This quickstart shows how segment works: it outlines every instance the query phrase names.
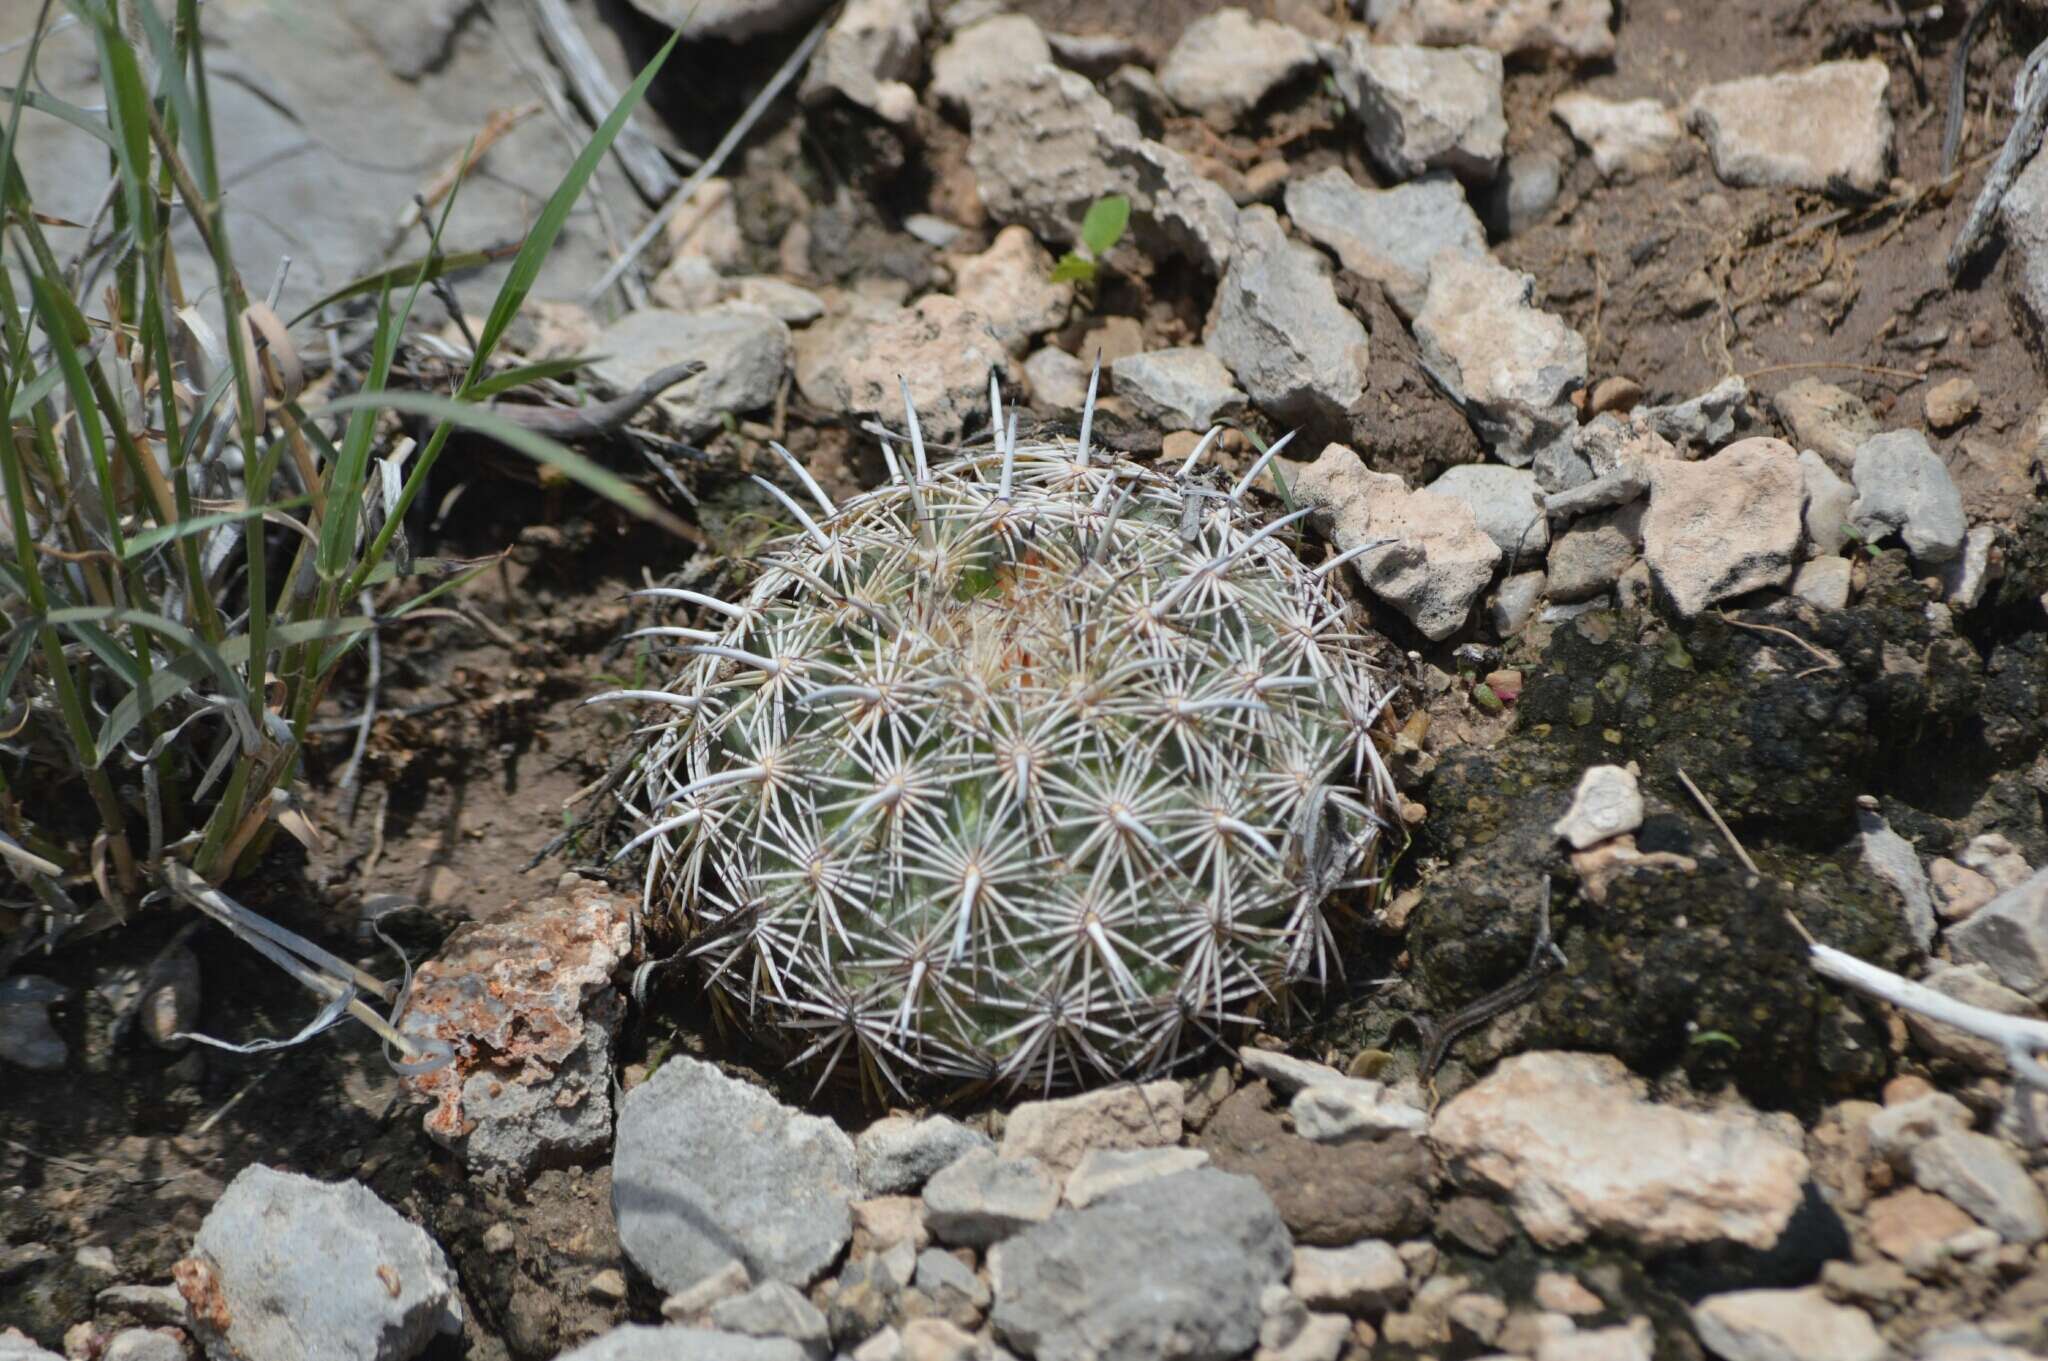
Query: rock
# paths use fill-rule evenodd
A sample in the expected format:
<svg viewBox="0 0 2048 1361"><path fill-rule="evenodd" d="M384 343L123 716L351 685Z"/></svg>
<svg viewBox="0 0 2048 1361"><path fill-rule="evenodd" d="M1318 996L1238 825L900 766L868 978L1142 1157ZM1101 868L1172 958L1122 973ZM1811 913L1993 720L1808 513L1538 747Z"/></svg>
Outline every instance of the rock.
<svg viewBox="0 0 2048 1361"><path fill-rule="evenodd" d="M1866 195L1883 188L1891 166L1893 126L1887 100L1890 72L1882 60L1825 62L1802 71L1740 79L1707 86L1696 93L1688 108L1688 122L1706 140L1718 177L1735 186L1769 186Z"/></svg>
<svg viewBox="0 0 2048 1361"><path fill-rule="evenodd" d="M979 1339L948 1320L931 1317L911 1319L903 1325L901 1336L903 1361L984 1361L992 1355L991 1350Z"/></svg>
<svg viewBox="0 0 2048 1361"><path fill-rule="evenodd" d="M66 1361L62 1355L45 1350L36 1344L32 1338L12 1327L0 1328L0 1361Z"/></svg>
<svg viewBox="0 0 2048 1361"><path fill-rule="evenodd" d="M851 1361L905 1361L900 1331L892 1326L885 1328L871 1336L850 1353Z"/></svg>
<svg viewBox="0 0 2048 1361"><path fill-rule="evenodd" d="M1588 1316L1605 1312L1607 1303L1570 1273L1559 1271L1544 1271L1538 1273L1530 1297L1542 1309L1571 1316Z"/></svg>
<svg viewBox="0 0 2048 1361"><path fill-rule="evenodd" d="M1790 585L1791 592L1800 599L1820 609L1833 610L1845 608L1849 600L1853 575L1853 565L1849 559L1837 556L1814 557L1798 567Z"/></svg>
<svg viewBox="0 0 2048 1361"><path fill-rule="evenodd" d="M1001 84L1018 70L1050 64L1054 56L1046 36L1037 23L1025 15L1000 13L960 29L932 58L929 90L942 104L965 110L973 106L990 87Z"/></svg>
<svg viewBox="0 0 2048 1361"><path fill-rule="evenodd" d="M1655 1338L1648 1319L1638 1316L1627 1324L1605 1328L1564 1332L1545 1337L1536 1348L1534 1361L1652 1361L1655 1349Z"/></svg>
<svg viewBox="0 0 2048 1361"><path fill-rule="evenodd" d="M986 419L990 373L1009 377L1010 360L987 315L955 298L934 294L875 319L857 310L809 328L797 344L796 380L805 398L822 409L852 418L876 418L894 430L903 424L904 402L899 376L907 381L924 437L943 444L959 440L971 420Z"/></svg>
<svg viewBox="0 0 2048 1361"><path fill-rule="evenodd" d="M1552 104L1551 113L1564 124L1576 141L1587 147L1601 176L1608 179L1625 179L1658 173L1665 167L1683 132L1678 118L1655 98L1613 102L1577 90L1558 97Z"/></svg>
<svg viewBox="0 0 2048 1361"><path fill-rule="evenodd" d="M1125 194L1132 202L1130 233L1147 253L1181 255L1214 275L1226 269L1236 234L1238 212L1226 190L1197 173L1185 156L1143 136L1131 118L1116 112L1083 76L1045 64L1027 66L1004 54L1006 78L969 98L973 133L967 156L985 206L995 221L1025 224L1043 242L1074 241L1088 206L1108 194Z"/></svg>
<svg viewBox="0 0 2048 1361"><path fill-rule="evenodd" d="M1392 1245L1380 1240L1368 1240L1333 1250L1304 1246L1294 1249L1292 1285L1295 1294L1311 1309L1334 1309L1356 1314L1377 1313L1400 1306L1409 1295L1406 1268Z"/></svg>
<svg viewBox="0 0 2048 1361"><path fill-rule="evenodd" d="M1854 492L1813 449L1805 449L1798 456L1805 494L1803 524L1808 544L1816 556L1838 555L1847 542L1849 514L1854 500Z"/></svg>
<svg viewBox="0 0 2048 1361"><path fill-rule="evenodd" d="M444 1254L424 1231L401 1217L359 1181L326 1183L252 1163L236 1175L200 1226L191 1255L178 1262L172 1272L189 1309L190 1327L217 1361L403 1361L420 1353L437 1333L460 1332L462 1313L458 1282Z"/></svg>
<svg viewBox="0 0 2048 1361"><path fill-rule="evenodd" d="M1946 1093L1930 1092L1925 1095L1886 1106L1869 1117L1866 1128L1872 1155L1901 1170L1907 1169L1913 1149L1927 1140L1947 1131L1967 1131L1971 1125L1971 1115L1962 1103Z"/></svg>
<svg viewBox="0 0 2048 1361"><path fill-rule="evenodd" d="M842 1344L878 1333L893 1318L902 1317L902 1293L915 1274L916 1252L907 1244L899 1244L884 1254L868 1253L851 1259L823 1296L830 1334Z"/></svg>
<svg viewBox="0 0 2048 1361"><path fill-rule="evenodd" d="M40 975L23 974L0 979L0 1058L32 1071L57 1071L64 1067L68 1054L67 1047L52 1025L47 1008L70 997L68 988Z"/></svg>
<svg viewBox="0 0 2048 1361"><path fill-rule="evenodd" d="M1212 352L1197 345L1159 350L1118 359L1109 367L1116 394L1126 400L1139 418L1164 431L1185 430L1204 431L1224 420L1235 419L1244 413L1247 395L1237 388L1229 368Z"/></svg>
<svg viewBox="0 0 2048 1361"><path fill-rule="evenodd" d="M808 1355L797 1342L785 1339L748 1337L707 1328L626 1324L562 1354L557 1361L666 1361L685 1356L692 1361L807 1361Z"/></svg>
<svg viewBox="0 0 2048 1361"><path fill-rule="evenodd" d="M1323 1145L1378 1140L1394 1134L1421 1135L1427 1128L1428 1118L1419 1107L1395 1095L1379 1082L1342 1078L1336 1082L1306 1087L1292 1099L1289 1109L1299 1136Z"/></svg>
<svg viewBox="0 0 2048 1361"><path fill-rule="evenodd" d="M1522 631L1542 601L1547 584L1546 574L1540 570L1510 575L1504 578L1495 593L1489 612L1489 622L1497 635L1505 640Z"/></svg>
<svg viewBox="0 0 2048 1361"><path fill-rule="evenodd" d="M417 971L399 1029L447 1043L455 1055L451 1065L403 1081L431 1104L424 1121L429 1137L462 1155L474 1176L521 1181L545 1164L601 1154L612 1136L612 1042L625 1010L610 977L632 951L632 904L596 881L564 876L554 895L518 905L494 921L466 923Z"/></svg>
<svg viewBox="0 0 2048 1361"><path fill-rule="evenodd" d="M1698 463L1662 462L1651 467L1651 502L1643 524L1645 558L1659 585L1688 619L1714 602L1789 581L1801 534L1804 481L1791 446L1771 438L1745 439Z"/></svg>
<svg viewBox="0 0 2048 1361"><path fill-rule="evenodd" d="M689 258L722 272L740 269L748 248L738 220L738 206L731 181L720 177L706 180L675 211L664 225L663 235L669 250L671 270Z"/></svg>
<svg viewBox="0 0 2048 1361"><path fill-rule="evenodd" d="M1976 1221L1948 1200L1911 1187L1871 1201L1865 1215L1872 1243L1884 1254L1901 1262L1926 1262L1932 1260L1945 1242L1976 1227Z"/></svg>
<svg viewBox="0 0 2048 1361"><path fill-rule="evenodd" d="M1931 948L1937 925L1930 884L1913 845L1893 831L1874 806L1858 808L1860 853L1863 867L1899 894L1903 909L1902 922L1908 936L1923 953Z"/></svg>
<svg viewBox="0 0 2048 1361"><path fill-rule="evenodd" d="M706 364L704 371L671 387L657 400L689 438L702 438L723 427L727 417L764 409L774 403L790 366L791 334L784 322L749 308L721 308L689 315L651 308L629 313L606 329L596 344L605 357L591 365L591 374L607 386L623 392L671 365L694 359Z"/></svg>
<svg viewBox="0 0 2048 1361"><path fill-rule="evenodd" d="M1168 1147L1178 1143L1182 1137L1185 1091L1179 1080L1165 1079L1143 1084L1119 1086L1058 1100L1019 1103L1006 1118L1000 1149L1003 1159L1034 1159L1059 1177L1071 1172L1090 1150Z"/></svg>
<svg viewBox="0 0 2048 1361"><path fill-rule="evenodd" d="M858 1193L853 1143L831 1122L784 1107L763 1089L726 1076L709 1063L672 1056L621 1102L613 1165L613 1209L621 1241L632 1262L664 1292L684 1289L737 1258L755 1281L778 1280L805 1287L830 1265L851 1237L850 1203Z"/></svg>
<svg viewBox="0 0 2048 1361"><path fill-rule="evenodd" d="M190 1314L183 1296L175 1285L150 1285L124 1283L109 1286L99 1291L94 1300L98 1316L120 1320L132 1320L143 1325L157 1327L185 1327Z"/></svg>
<svg viewBox="0 0 2048 1361"><path fill-rule="evenodd" d="M1651 1251L1725 1241L1763 1250L1772 1246L1802 1202L1809 1166L1805 1154L1773 1132L1753 1112L1732 1108L1707 1114L1651 1103L1618 1059L1605 1055L1537 1051L1510 1057L1476 1085L1452 1098L1435 1116L1430 1139L1460 1182L1492 1188L1509 1196L1525 1231L1541 1247L1555 1249L1584 1241L1598 1232Z"/></svg>
<svg viewBox="0 0 2048 1361"><path fill-rule="evenodd" d="M1941 564L1959 555L1968 528L1959 495L1943 461L1919 431L1903 430L1876 435L1857 448L1852 475L1857 494L1850 517L1863 542L1872 544L1897 532L1917 562Z"/></svg>
<svg viewBox="0 0 2048 1361"><path fill-rule="evenodd" d="M936 1248L927 1248L917 1256L914 1280L914 1287L936 1302L946 1302L949 1295L957 1298L952 1302L962 1305L978 1314L986 1310L991 1300L990 1290L978 1274L953 1253Z"/></svg>
<svg viewBox="0 0 2048 1361"><path fill-rule="evenodd" d="M2033 330L2037 341L2048 329L2048 156L2037 151L2000 202L1999 219L2009 262L2007 266L2008 287L2017 302L2019 313Z"/></svg>
<svg viewBox="0 0 2048 1361"><path fill-rule="evenodd" d="M2026 997L1996 981L1990 969L1982 964L1957 965L1936 961L1920 981L1940 993L1991 1012L2040 1020L2041 1012ZM2005 1047L1908 1010L1903 1013L1909 1032L1924 1051L1981 1073L2000 1074L2008 1069Z"/></svg>
<svg viewBox="0 0 2048 1361"><path fill-rule="evenodd" d="M1949 1129L1919 1143L1910 1152L1910 1166L1915 1184L1951 1201L1999 1234L2005 1242L2029 1246L2048 1238L2048 1200L2009 1147L1996 1138L1963 1129Z"/></svg>
<svg viewBox="0 0 2048 1361"><path fill-rule="evenodd" d="M1023 226L1009 226L998 232L988 251L959 260L955 267L954 297L988 317L990 330L1012 355L1022 356L1033 340L1063 323L1075 299L1072 284L1050 282L1054 259Z"/></svg>
<svg viewBox="0 0 2048 1361"><path fill-rule="evenodd" d="M1326 509L1334 542L1344 551L1381 539L1388 542L1355 558L1351 566L1369 589L1405 614L1432 641L1447 638L1465 624L1472 602L1490 581L1501 554L1463 501L1426 492L1408 492L1398 477L1368 471L1351 448L1332 443L1315 463L1293 467L1295 493L1300 502Z"/></svg>
<svg viewBox="0 0 2048 1361"><path fill-rule="evenodd" d="M1578 851L1614 837L1632 833L1643 825L1644 803L1635 773L1622 766L1604 765L1587 768L1581 776L1568 811L1552 826L1552 834L1565 840Z"/></svg>
<svg viewBox="0 0 2048 1361"><path fill-rule="evenodd" d="M1267 1189L1297 1241L1320 1246L1343 1246L1370 1237L1400 1239L1422 1232L1428 1221L1430 1161L1419 1139L1398 1135L1370 1143L1317 1145L1292 1133L1271 1106L1271 1093L1263 1083L1252 1083L1229 1096L1201 1130L1200 1143L1218 1169L1254 1176Z"/></svg>
<svg viewBox="0 0 2048 1361"><path fill-rule="evenodd" d="M1485 233L1457 180L1447 173L1433 174L1386 190L1362 188L1341 168L1331 167L1316 174L1290 180L1283 195L1287 215L1299 231L1335 254L1345 270L1380 283L1402 318L1413 320L1425 303L1434 258L1445 249L1478 258L1486 255Z"/></svg>
<svg viewBox="0 0 2048 1361"><path fill-rule="evenodd" d="M1858 1309L1829 1302L1818 1286L1795 1290L1748 1290L1707 1297L1691 1309L1692 1320L1707 1350L1724 1361L1885 1361L1891 1351L1868 1316Z"/></svg>
<svg viewBox="0 0 2048 1361"><path fill-rule="evenodd" d="M1364 9L1377 40L1443 46L1473 44L1486 47L1505 56L1535 56L1583 62L1601 61L1614 56L1614 0L1367 0Z"/></svg>
<svg viewBox="0 0 2048 1361"><path fill-rule="evenodd" d="M914 120L918 105L917 94L909 83L921 72L923 39L931 24L930 0L849 0L809 61L799 98L809 107L837 96L891 124L904 125Z"/></svg>
<svg viewBox="0 0 2048 1361"><path fill-rule="evenodd" d="M1936 385L1927 392L1924 401L1924 410L1929 423L1936 431L1947 432L1969 421L1979 410L1980 397L1976 384L1967 377L1957 377Z"/></svg>
<svg viewBox="0 0 2048 1361"><path fill-rule="evenodd" d="M851 1207L853 1223L853 1254L858 1255L865 1251L886 1252L900 1242L909 1242L915 1251L924 1248L930 1241L921 1195L892 1195L874 1197L854 1202Z"/></svg>
<svg viewBox="0 0 2048 1361"><path fill-rule="evenodd" d="M1188 24L1158 70L1159 83L1178 106L1200 115L1213 126L1226 129L1257 107L1268 94L1317 66L1316 50L1306 35L1287 25L1253 17L1243 8L1226 7Z"/></svg>
<svg viewBox="0 0 2048 1361"><path fill-rule="evenodd" d="M1481 194L1477 206L1489 229L1500 238L1517 236L1546 219L1560 198L1563 167L1557 155L1539 148L1526 148L1508 155L1493 183Z"/></svg>
<svg viewBox="0 0 2048 1361"><path fill-rule="evenodd" d="M1497 545L1511 566L1517 562L1541 561L1550 544L1549 525L1534 472L1493 464L1467 464L1448 469L1424 490L1430 494L1451 497L1469 506L1480 529Z"/></svg>
<svg viewBox="0 0 2048 1361"><path fill-rule="evenodd" d="M1426 367L1464 409L1495 458L1514 467L1527 467L1548 445L1569 445L1578 422L1568 397L1588 376L1585 341L1559 318L1534 306L1534 279L1483 258L1439 257L1434 264L1424 307L1415 320L1414 331Z"/></svg>
<svg viewBox="0 0 2048 1361"><path fill-rule="evenodd" d="M1502 102L1503 66L1499 54L1477 47L1436 48L1369 42L1355 33L1328 56L1339 94L1360 122L1367 150L1395 179L1408 179L1434 169L1446 169L1478 183L1492 179L1501 162L1506 129Z"/></svg>
<svg viewBox="0 0 2048 1361"><path fill-rule="evenodd" d="M1573 603L1599 597L1612 589L1639 559L1645 506L1639 501L1609 512L1585 516L1573 523L1557 537L1547 556L1548 594L1555 603Z"/></svg>
<svg viewBox="0 0 2048 1361"><path fill-rule="evenodd" d="M984 1134L942 1114L917 1120L893 1115L876 1121L855 1138L854 1145L861 1186L871 1196L916 1193L932 1175L972 1152L994 1149L993 1142Z"/></svg>
<svg viewBox="0 0 2048 1361"><path fill-rule="evenodd" d="M997 1156L994 1152L976 1151L942 1169L926 1184L923 1194L927 1222L933 1235L943 1242L982 1248L1052 1217L1060 1202L1060 1186L1051 1171L1036 1158Z"/></svg>
<svg viewBox="0 0 2048 1361"><path fill-rule="evenodd" d="M1077 416L1084 407L1091 369L1089 365L1063 350L1048 346L1033 352L1023 363L1024 374L1030 385L1034 407L1046 414L1057 417Z"/></svg>
<svg viewBox="0 0 2048 1361"><path fill-rule="evenodd" d="M1288 239L1272 209L1255 205L1240 214L1229 268L1221 283L1206 344L1229 368L1255 403L1279 420L1339 427L1362 396L1371 353L1364 325L1338 300L1327 262L1313 247Z"/></svg>
<svg viewBox="0 0 2048 1361"><path fill-rule="evenodd" d="M1773 408L1797 447L1814 451L1836 466L1847 468L1853 464L1857 449L1881 431L1875 414L1860 397L1834 385L1810 378L1787 385L1772 398Z"/></svg>
<svg viewBox="0 0 2048 1361"><path fill-rule="evenodd" d="M662 1305L662 1316L671 1322L694 1322L708 1316L708 1311L720 1301L745 1293L750 1287L750 1277L744 1261L733 1259L688 1286L667 1296Z"/></svg>
<svg viewBox="0 0 2048 1361"><path fill-rule="evenodd" d="M1143 1361L1221 1361L1249 1350L1258 1337L1262 1292L1285 1281L1293 1249L1280 1215L1257 1181L1209 1169L1200 1169L1122 1189L1084 1209L1068 1212L997 1245L989 1256L995 1287L994 1328L1005 1344L1039 1361L1087 1361L1104 1356Z"/></svg>
<svg viewBox="0 0 2048 1361"><path fill-rule="evenodd" d="M680 31L684 44L708 38L737 43L764 34L781 32L813 17L824 7L823 0L631 0L634 8L659 23Z"/></svg>
<svg viewBox="0 0 2048 1361"><path fill-rule="evenodd" d="M1954 922L1966 919L1997 895L1997 887L1988 877L1945 857L1937 857L1928 864L1929 877L1936 896L1937 911L1944 921Z"/></svg>
<svg viewBox="0 0 2048 1361"><path fill-rule="evenodd" d="M1291 1340L1279 1348L1261 1347L1253 1353L1253 1361L1337 1361L1354 1334L1352 1320L1340 1314L1319 1313L1307 1315Z"/></svg>
<svg viewBox="0 0 2048 1361"><path fill-rule="evenodd" d="M1961 554L1947 566L1943 574L1943 585L1951 611L1962 612L1974 609L1983 598L1984 591L1994 574L1993 554L1999 535L1998 527L1988 524L1973 526L1966 534Z"/></svg>
<svg viewBox="0 0 2048 1361"><path fill-rule="evenodd" d="M744 1293L717 1302L708 1310L711 1324L722 1331L758 1338L783 1338L795 1342L812 1361L817 1361L831 1349L826 1318L802 1293L783 1281L768 1281Z"/></svg>
<svg viewBox="0 0 2048 1361"><path fill-rule="evenodd" d="M115 1332L100 1355L100 1361L187 1361L189 1353L183 1334L175 1331L139 1328L128 1328ZM0 1359L7 1356L4 1345L0 1343Z"/></svg>
<svg viewBox="0 0 2048 1361"><path fill-rule="evenodd" d="M1130 1149L1090 1149L1066 1178L1063 1196L1064 1202L1076 1208L1082 1208L1123 1187L1205 1166L1209 1163L1209 1154L1197 1148L1169 1147Z"/></svg>
<svg viewBox="0 0 2048 1361"><path fill-rule="evenodd" d="M1274 1092L1284 1096L1291 1096L1309 1087L1332 1084L1346 1080L1345 1075L1330 1065L1298 1058L1280 1051L1247 1046L1240 1051L1240 1059L1247 1073L1268 1083Z"/></svg>
<svg viewBox="0 0 2048 1361"><path fill-rule="evenodd" d="M1961 864L1990 878L1996 888L2002 892L2018 887L2029 879L2032 872L2026 861L2003 835L1987 833L1973 837L1958 857Z"/></svg>

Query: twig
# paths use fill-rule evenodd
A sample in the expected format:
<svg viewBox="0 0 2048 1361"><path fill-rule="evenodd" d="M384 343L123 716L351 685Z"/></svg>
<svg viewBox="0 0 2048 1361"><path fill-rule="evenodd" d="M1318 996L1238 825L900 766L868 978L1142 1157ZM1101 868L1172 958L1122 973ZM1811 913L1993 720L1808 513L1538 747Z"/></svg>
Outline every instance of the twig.
<svg viewBox="0 0 2048 1361"><path fill-rule="evenodd" d="M1682 768L1677 768L1676 773L1678 778L1701 806L1749 874L1761 879L1761 871L1708 799Z"/></svg>
<svg viewBox="0 0 2048 1361"><path fill-rule="evenodd" d="M766 84L701 165L655 212L647 224L637 233L586 296L586 301L595 303L631 265L703 183L716 175L728 158L785 87L797 76L828 30L834 14L829 8Z"/></svg>
<svg viewBox="0 0 2048 1361"><path fill-rule="evenodd" d="M1947 256L1946 265L1951 283L1956 280L1987 239L1999 206L2021 170L2040 143L2044 127L2048 127L2048 78L2044 78L2044 68L2048 68L2048 39L2031 51L2015 83L2016 117L2002 147Z"/></svg>
<svg viewBox="0 0 2048 1361"><path fill-rule="evenodd" d="M1820 666L1800 673L1796 678L1802 678L1822 670L1840 670L1843 665L1839 658L1805 639L1782 627L1760 623L1741 621L1730 616L1724 611L1716 611L1723 622L1736 627L1780 635L1800 646L1820 662Z"/></svg>
<svg viewBox="0 0 2048 1361"><path fill-rule="evenodd" d="M1911 371L1852 363L1828 361L1798 361L1771 365L1739 374L1745 381L1767 375L1784 372L1829 369L1847 370L1876 376L1898 378L1914 383L1923 381L1924 375Z"/></svg>
<svg viewBox="0 0 2048 1361"><path fill-rule="evenodd" d="M528 0L543 44L561 71L575 100L594 121L602 120L618 102L620 95L563 0ZM644 199L651 204L660 203L675 191L679 181L661 149L632 117L627 118L614 141L611 150Z"/></svg>
<svg viewBox="0 0 2048 1361"><path fill-rule="evenodd" d="M2002 7L2004 0L1980 0L1959 35L1949 63L1949 85L1941 151L1941 177L1945 179L1953 169L1960 144L1968 93L1968 62L1971 51L1991 17Z"/></svg>

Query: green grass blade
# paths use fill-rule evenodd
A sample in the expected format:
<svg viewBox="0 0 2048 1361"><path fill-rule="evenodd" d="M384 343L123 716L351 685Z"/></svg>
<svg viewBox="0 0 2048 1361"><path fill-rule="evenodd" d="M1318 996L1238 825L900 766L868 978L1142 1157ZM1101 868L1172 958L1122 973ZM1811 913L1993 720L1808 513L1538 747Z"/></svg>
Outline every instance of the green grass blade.
<svg viewBox="0 0 2048 1361"><path fill-rule="evenodd" d="M124 560L132 561L169 542L209 531L224 525L255 519L271 513L298 509L312 500L308 494L300 494L265 506L209 513L195 516L171 525L153 527L135 535L127 541Z"/></svg>
<svg viewBox="0 0 2048 1361"><path fill-rule="evenodd" d="M115 134L114 147L123 197L128 210L127 220L143 237L145 244L153 234L154 219L149 180L149 93L134 49L121 34L111 6L90 9L100 61L102 90L108 95L109 122Z"/></svg>
<svg viewBox="0 0 2048 1361"><path fill-rule="evenodd" d="M0 85L0 97L12 101L18 98L28 108L57 118L96 138L112 150L118 150L115 137L105 121L94 117L89 111L53 96L22 88Z"/></svg>
<svg viewBox="0 0 2048 1361"><path fill-rule="evenodd" d="M597 361L603 356L577 356L537 362L512 369L475 385L466 394L473 400L480 401L529 384L557 378Z"/></svg>
<svg viewBox="0 0 2048 1361"><path fill-rule="evenodd" d="M347 283L311 303L291 319L288 325L294 327L333 304L413 284L431 282L449 274L480 268L514 256L517 250L516 244L450 253L438 253L382 269Z"/></svg>

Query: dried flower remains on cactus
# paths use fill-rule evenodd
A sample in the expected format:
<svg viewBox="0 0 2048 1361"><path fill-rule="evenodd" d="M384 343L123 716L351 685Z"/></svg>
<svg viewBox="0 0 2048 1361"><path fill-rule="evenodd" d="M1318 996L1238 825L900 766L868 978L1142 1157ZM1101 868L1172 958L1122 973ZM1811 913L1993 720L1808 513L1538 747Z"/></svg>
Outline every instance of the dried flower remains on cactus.
<svg viewBox="0 0 2048 1361"><path fill-rule="evenodd" d="M1246 495L1273 452L1227 487L1199 466L1210 438L1172 475L1090 448L1093 385L1078 442L1020 443L992 382L994 447L931 465L906 391L907 440L884 439L889 481L840 506L779 446L799 495L759 479L800 529L765 552L747 598L732 603L674 587L642 592L714 626L661 625L635 633L676 643L689 658L667 687L599 697L651 702L656 720L622 796L639 823L649 911L672 914L726 1011L830 1072L849 1058L891 1090L975 1082L1045 1090L1162 1071L1339 969L1326 901L1336 888L1374 886L1395 791L1369 732L1388 699L1330 577L1342 557L1309 569L1281 537L1306 511L1264 521Z"/></svg>

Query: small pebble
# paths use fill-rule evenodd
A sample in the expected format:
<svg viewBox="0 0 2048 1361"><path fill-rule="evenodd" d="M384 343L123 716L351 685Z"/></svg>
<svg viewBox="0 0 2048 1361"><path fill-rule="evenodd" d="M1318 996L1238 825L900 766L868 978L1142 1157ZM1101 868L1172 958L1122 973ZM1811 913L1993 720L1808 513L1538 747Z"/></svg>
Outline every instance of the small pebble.
<svg viewBox="0 0 2048 1361"><path fill-rule="evenodd" d="M1957 377L1938 384L1927 392L1923 406L1929 425L1940 433L1952 430L1969 421L1979 410L1980 394L1974 382L1967 377Z"/></svg>

